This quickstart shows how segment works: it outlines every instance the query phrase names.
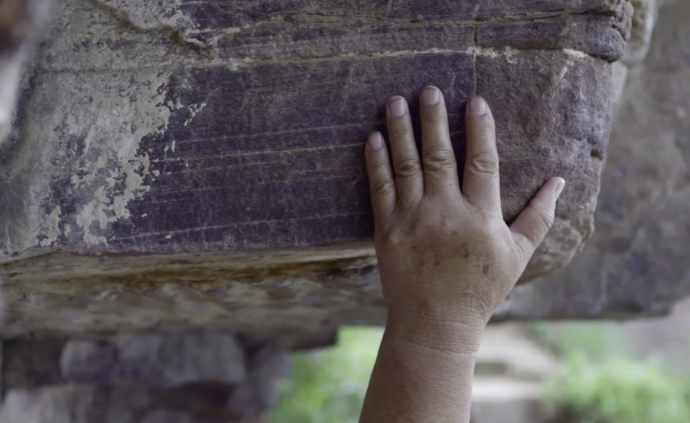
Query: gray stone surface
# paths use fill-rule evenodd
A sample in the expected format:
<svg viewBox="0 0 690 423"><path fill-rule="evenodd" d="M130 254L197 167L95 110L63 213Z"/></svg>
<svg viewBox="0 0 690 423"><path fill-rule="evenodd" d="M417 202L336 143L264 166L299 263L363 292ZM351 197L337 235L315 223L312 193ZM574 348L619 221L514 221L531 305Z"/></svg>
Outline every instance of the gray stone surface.
<svg viewBox="0 0 690 423"><path fill-rule="evenodd" d="M53 339L5 341L3 346L2 381L4 400L0 413L0 423L87 423L258 422L274 404L277 398L277 383L289 374L290 364L288 348L298 348L303 341L293 337L291 345L272 341L262 342L229 334L204 332L172 335L133 334L113 336L97 340ZM310 338L313 346L324 346L323 337Z"/></svg>
<svg viewBox="0 0 690 423"><path fill-rule="evenodd" d="M64 382L59 364L61 353L66 339L54 339L28 340L14 340L2 342L2 369L1 379L3 396L11 389L55 384Z"/></svg>
<svg viewBox="0 0 690 423"><path fill-rule="evenodd" d="M247 418L260 413L273 407L278 399L278 392L275 387L279 381L289 375L290 361L284 350L270 344L254 352L250 358L246 382L233 391L227 402L227 408L237 414Z"/></svg>
<svg viewBox="0 0 690 423"><path fill-rule="evenodd" d="M27 390L17 390L9 392L0 411L0 423L229 423L260 423L264 421L260 415L244 419L218 407L216 395L210 395L207 391L189 388L169 390L162 390L135 384L118 384L109 386L71 385L63 385Z"/></svg>
<svg viewBox="0 0 690 423"><path fill-rule="evenodd" d="M229 386L238 390L234 397L244 396L246 402L234 400L236 411L248 408L265 410L273 400L273 388L276 382L287 375L290 367L286 351L318 348L333 345L337 339L333 331L322 331L321 333L265 334L263 338L223 332L183 333L165 335L141 333L92 338L53 338L4 340L2 344L2 391L33 388L50 385L79 384L106 385L123 381L165 389L194 385Z"/></svg>
<svg viewBox="0 0 690 423"><path fill-rule="evenodd" d="M362 145L368 132L383 126L382 104L389 95L402 94L414 103L420 89L433 82L445 92L451 116L453 139L462 164L464 144L462 113L466 99L477 92L490 100L498 120L504 216L511 221L546 179L558 173L569 181L559 206L554 227L528 267L522 283L554 271L568 263L591 234L602 163L610 124L611 61L620 58L631 29L630 3L620 0L558 0L493 4L477 0L451 3L422 2L248 1L220 7L214 2L111 0L63 0L58 3L55 24L28 76L12 134L0 154L0 243L4 264L0 271L12 312L2 332L6 337L29 332L69 332L156 328L162 330L203 325L229 327L290 325L297 327L382 321L383 311L371 247L372 223Z"/></svg>
<svg viewBox="0 0 690 423"><path fill-rule="evenodd" d="M585 249L564 271L528 286L517 288L502 318L629 317L667 313L674 304L690 294L690 187L690 48L690 26L686 23L690 12L690 1L667 1L659 10L659 16L647 57L641 65L630 69L626 86L613 127L596 218L597 230Z"/></svg>
<svg viewBox="0 0 690 423"><path fill-rule="evenodd" d="M80 383L107 383L118 379L129 378L160 387L173 387L193 383L209 382L223 384L237 384L244 381L246 369L244 351L231 334L213 333L204 332L199 334L179 335L152 334L120 335L104 340L70 340L63 348L60 358L60 369L65 380Z"/></svg>

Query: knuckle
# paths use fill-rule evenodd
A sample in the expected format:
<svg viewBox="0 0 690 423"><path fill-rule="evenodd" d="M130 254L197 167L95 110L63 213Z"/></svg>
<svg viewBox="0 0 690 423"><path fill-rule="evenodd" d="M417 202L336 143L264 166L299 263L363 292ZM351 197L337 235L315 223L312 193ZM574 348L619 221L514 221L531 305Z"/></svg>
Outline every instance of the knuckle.
<svg viewBox="0 0 690 423"><path fill-rule="evenodd" d="M395 169L397 177L404 178L414 177L420 173L421 169L420 163L418 159L414 158L407 158L399 161L396 165Z"/></svg>
<svg viewBox="0 0 690 423"><path fill-rule="evenodd" d="M457 166L455 156L453 152L448 150L441 149L437 149L428 152L424 157L423 161L424 161L425 170L444 170L451 169Z"/></svg>
<svg viewBox="0 0 690 423"><path fill-rule="evenodd" d="M393 182L386 180L377 180L371 182L371 196L374 201L390 196L395 192L395 187Z"/></svg>
<svg viewBox="0 0 690 423"><path fill-rule="evenodd" d="M499 168L499 164L498 157L494 154L486 152L477 155L469 160L469 166L471 170L477 173L486 174L494 174L498 172Z"/></svg>
<svg viewBox="0 0 690 423"><path fill-rule="evenodd" d="M553 212L551 210L543 208L537 208L537 213L540 224L544 230L544 233L550 229L554 222L555 217Z"/></svg>
<svg viewBox="0 0 690 423"><path fill-rule="evenodd" d="M369 172L372 176L371 180L372 179L379 179L384 178L387 172L387 168L389 165L388 161L384 160L380 160L378 161L373 161L368 164L369 168Z"/></svg>
<svg viewBox="0 0 690 423"><path fill-rule="evenodd" d="M532 209L532 215L527 228L525 230L524 235L528 238L535 248L536 248L553 224L555 217L553 212L537 205L530 204L528 208Z"/></svg>
<svg viewBox="0 0 690 423"><path fill-rule="evenodd" d="M378 244L384 247L394 247L402 245L404 238L404 234L398 229L394 228L384 232L379 233L378 231L376 234Z"/></svg>

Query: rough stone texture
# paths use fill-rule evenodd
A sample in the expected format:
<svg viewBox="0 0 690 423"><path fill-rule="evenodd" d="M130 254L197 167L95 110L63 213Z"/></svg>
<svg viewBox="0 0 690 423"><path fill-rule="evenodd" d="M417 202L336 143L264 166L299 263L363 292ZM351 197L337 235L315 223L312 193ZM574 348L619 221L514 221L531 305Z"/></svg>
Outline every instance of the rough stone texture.
<svg viewBox="0 0 690 423"><path fill-rule="evenodd" d="M240 339L230 333L200 333L169 335L145 334L119 335L97 339L45 339L37 340L19 339L3 342L2 381L5 398L0 415L0 423L54 423L59 422L80 423L257 422L277 402L277 382L288 375L290 365L287 350L276 342L257 343L248 338ZM312 346L325 346L324 338L311 337ZM298 348L301 341L293 337L290 348Z"/></svg>
<svg viewBox="0 0 690 423"><path fill-rule="evenodd" d="M596 218L597 230L582 254L575 258L571 265L560 273L525 287L518 287L506 312L499 318L628 317L667 313L676 302L690 294L690 214L690 70L690 26L686 23L690 12L690 1L667 1L659 10L659 16L647 57L641 65L630 69L626 88L613 127Z"/></svg>
<svg viewBox="0 0 690 423"><path fill-rule="evenodd" d="M557 211L556 224L525 273L523 282L554 271L569 262L592 232L601 165L610 125L611 61L621 57L630 29L630 3L620 0L558 0L493 4L477 0L449 3L418 1L241 1L230 5L211 2L111 0L64 0L59 2L55 25L28 77L13 132L0 157L0 219L2 223L3 279L13 311L2 334L11 336L32 331L89 331L186 327L200 324L226 326L317 325L382 321L383 313L371 246L372 222L363 157L363 140L372 129L383 128L382 104L391 94L403 94L415 105L419 89L432 82L446 92L458 158L463 163L464 131L461 116L466 99L477 92L488 98L498 119L504 216L511 221L546 179L558 173L569 181Z"/></svg>
<svg viewBox="0 0 690 423"><path fill-rule="evenodd" d="M190 383L209 382L228 384L237 384L245 379L245 371L244 352L231 334L205 333L197 335L163 335L155 334L119 335L104 341L82 340L70 340L63 348L60 359L60 369L65 380L81 383L104 383L123 378L131 378L162 387L174 387Z"/></svg>
<svg viewBox="0 0 690 423"><path fill-rule="evenodd" d="M190 389L162 390L135 384L118 384L110 386L66 385L29 390L19 390L8 393L0 414L0 423L197 423L224 423L228 422L247 423L260 423L265 421L262 416L244 419L229 412L217 409L217 395L210 395L207 391Z"/></svg>
<svg viewBox="0 0 690 423"><path fill-rule="evenodd" d="M317 333L297 333L280 335L266 334L263 338L218 332L182 333L167 335L141 333L85 338L46 338L34 339L20 338L2 341L2 371L1 376L3 392L11 390L35 388L50 385L76 384L107 385L125 380L131 382L166 389L190 385L209 384L215 386L232 386L238 388L233 398L243 396L247 399L246 408L251 400L259 404L272 403L272 383L288 374L289 363L285 361L285 352L329 346L336 342L336 333L330 330Z"/></svg>
<svg viewBox="0 0 690 423"><path fill-rule="evenodd" d="M5 266L16 266L16 282L5 281L5 295L11 302L11 313L5 321L3 333L6 337L19 336L28 328L39 334L73 333L126 330L131 328L167 331L187 329L191 326L218 329L232 327L247 333L263 333L267 328L288 327L297 332L316 332L335 327L341 322L382 323L386 317L372 248L308 248L293 253L279 252L268 258L262 252L235 254L230 261L226 253L207 253L196 256L178 255L129 257L117 256L95 257L92 266L85 266L81 258L72 255L54 254L38 257L30 262L22 260ZM271 335L280 338L281 332Z"/></svg>
<svg viewBox="0 0 690 423"><path fill-rule="evenodd" d="M248 370L249 374L245 383L233 391L227 403L227 408L237 415L247 418L260 414L275 405L278 399L278 393L275 387L279 380L288 376L290 368L290 362L284 351L274 345L270 345L254 353L250 359Z"/></svg>

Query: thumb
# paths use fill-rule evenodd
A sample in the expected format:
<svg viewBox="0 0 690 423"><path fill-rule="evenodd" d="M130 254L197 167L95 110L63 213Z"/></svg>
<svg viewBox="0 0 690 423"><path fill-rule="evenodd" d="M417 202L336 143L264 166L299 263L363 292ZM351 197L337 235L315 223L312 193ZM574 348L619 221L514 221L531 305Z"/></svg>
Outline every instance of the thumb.
<svg viewBox="0 0 690 423"><path fill-rule="evenodd" d="M524 247L524 250L533 253L541 243L554 222L556 203L565 185L565 181L561 178L552 178L544 184L529 204L521 213L513 223L510 228L515 240Z"/></svg>

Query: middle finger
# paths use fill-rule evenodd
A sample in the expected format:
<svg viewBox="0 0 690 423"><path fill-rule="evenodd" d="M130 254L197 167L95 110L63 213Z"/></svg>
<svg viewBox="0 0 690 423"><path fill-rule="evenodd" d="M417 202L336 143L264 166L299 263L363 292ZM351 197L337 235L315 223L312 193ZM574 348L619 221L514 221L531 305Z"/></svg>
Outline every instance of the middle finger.
<svg viewBox="0 0 690 423"><path fill-rule="evenodd" d="M424 184L420 159L415 141L412 123L407 102L403 97L395 96L387 102L387 124L397 188L398 200L403 205L417 204L423 196Z"/></svg>

